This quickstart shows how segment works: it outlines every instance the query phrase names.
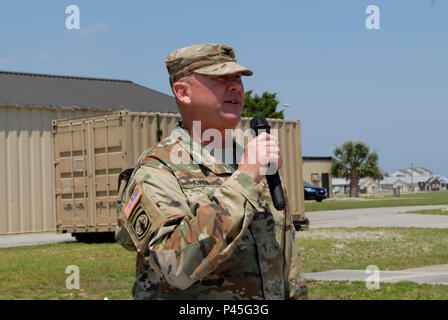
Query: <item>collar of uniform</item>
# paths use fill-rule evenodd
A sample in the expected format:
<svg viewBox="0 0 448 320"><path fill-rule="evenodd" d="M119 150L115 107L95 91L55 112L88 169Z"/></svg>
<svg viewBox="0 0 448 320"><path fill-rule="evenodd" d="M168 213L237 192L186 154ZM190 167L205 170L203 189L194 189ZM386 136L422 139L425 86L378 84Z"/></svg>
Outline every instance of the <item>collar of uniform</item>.
<svg viewBox="0 0 448 320"><path fill-rule="evenodd" d="M205 146L200 143L196 141L189 135L188 131L182 128L178 125L171 133L170 138L177 140L181 139L181 144L184 149L190 154L191 158L194 162L203 166L215 174L223 174L228 173L232 174L236 169L230 165L221 163L221 160L217 159L209 153Z"/></svg>

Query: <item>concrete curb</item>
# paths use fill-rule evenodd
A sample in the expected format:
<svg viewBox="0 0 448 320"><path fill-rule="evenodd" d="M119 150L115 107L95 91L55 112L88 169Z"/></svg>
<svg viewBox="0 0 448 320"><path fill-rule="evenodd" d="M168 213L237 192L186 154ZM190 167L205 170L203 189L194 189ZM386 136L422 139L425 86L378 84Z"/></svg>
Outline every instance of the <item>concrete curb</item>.
<svg viewBox="0 0 448 320"><path fill-rule="evenodd" d="M0 248L12 247L28 245L33 245L54 243L67 242L72 242L77 240L69 233L65 234L60 234L48 232L49 233L35 233L25 234L3 235L0 236Z"/></svg>
<svg viewBox="0 0 448 320"><path fill-rule="evenodd" d="M399 227L438 228L448 228L448 216L440 215L418 214L403 214L406 212L411 211L433 209L439 209L446 205L432 205L430 206L418 206L396 207L370 208L339 210L306 212L306 216L310 221L310 229L342 227L350 228L361 227Z"/></svg>
<svg viewBox="0 0 448 320"><path fill-rule="evenodd" d="M448 264L440 265L427 267L407 269L396 271L379 271L379 282L385 282L396 283L402 281L409 281L422 284L437 284L448 285ZM372 273L365 270L333 270L329 271L312 273L305 273L305 279L315 280L338 281L371 281L372 277Z"/></svg>

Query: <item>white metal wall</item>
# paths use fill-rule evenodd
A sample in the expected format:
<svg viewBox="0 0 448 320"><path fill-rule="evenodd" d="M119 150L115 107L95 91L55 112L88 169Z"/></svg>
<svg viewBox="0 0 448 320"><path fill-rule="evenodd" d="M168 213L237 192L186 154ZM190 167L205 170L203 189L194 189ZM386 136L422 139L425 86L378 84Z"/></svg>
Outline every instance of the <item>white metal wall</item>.
<svg viewBox="0 0 448 320"><path fill-rule="evenodd" d="M83 111L65 111L35 108L22 108L0 107L0 234L56 231L55 221L53 181L52 119L82 117L105 112Z"/></svg>

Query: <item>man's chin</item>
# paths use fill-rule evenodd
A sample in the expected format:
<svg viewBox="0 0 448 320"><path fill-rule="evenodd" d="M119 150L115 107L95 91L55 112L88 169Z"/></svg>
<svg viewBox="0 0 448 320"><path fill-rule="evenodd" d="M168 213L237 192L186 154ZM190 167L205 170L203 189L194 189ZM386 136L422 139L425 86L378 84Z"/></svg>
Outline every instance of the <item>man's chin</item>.
<svg viewBox="0 0 448 320"><path fill-rule="evenodd" d="M222 118L223 122L223 124L227 124L229 125L225 127L231 127L233 128L240 122L241 118L241 113L239 112L231 113L233 112L228 112L224 114L223 114Z"/></svg>

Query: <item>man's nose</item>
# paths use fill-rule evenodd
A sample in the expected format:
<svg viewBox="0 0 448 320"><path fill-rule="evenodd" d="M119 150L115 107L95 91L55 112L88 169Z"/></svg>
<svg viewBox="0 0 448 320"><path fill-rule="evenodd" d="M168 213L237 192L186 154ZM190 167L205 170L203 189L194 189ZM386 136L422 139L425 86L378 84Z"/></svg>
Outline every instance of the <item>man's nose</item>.
<svg viewBox="0 0 448 320"><path fill-rule="evenodd" d="M240 78L235 77L230 80L229 81L228 90L231 91L238 91L242 89L243 87L242 81L241 78Z"/></svg>

